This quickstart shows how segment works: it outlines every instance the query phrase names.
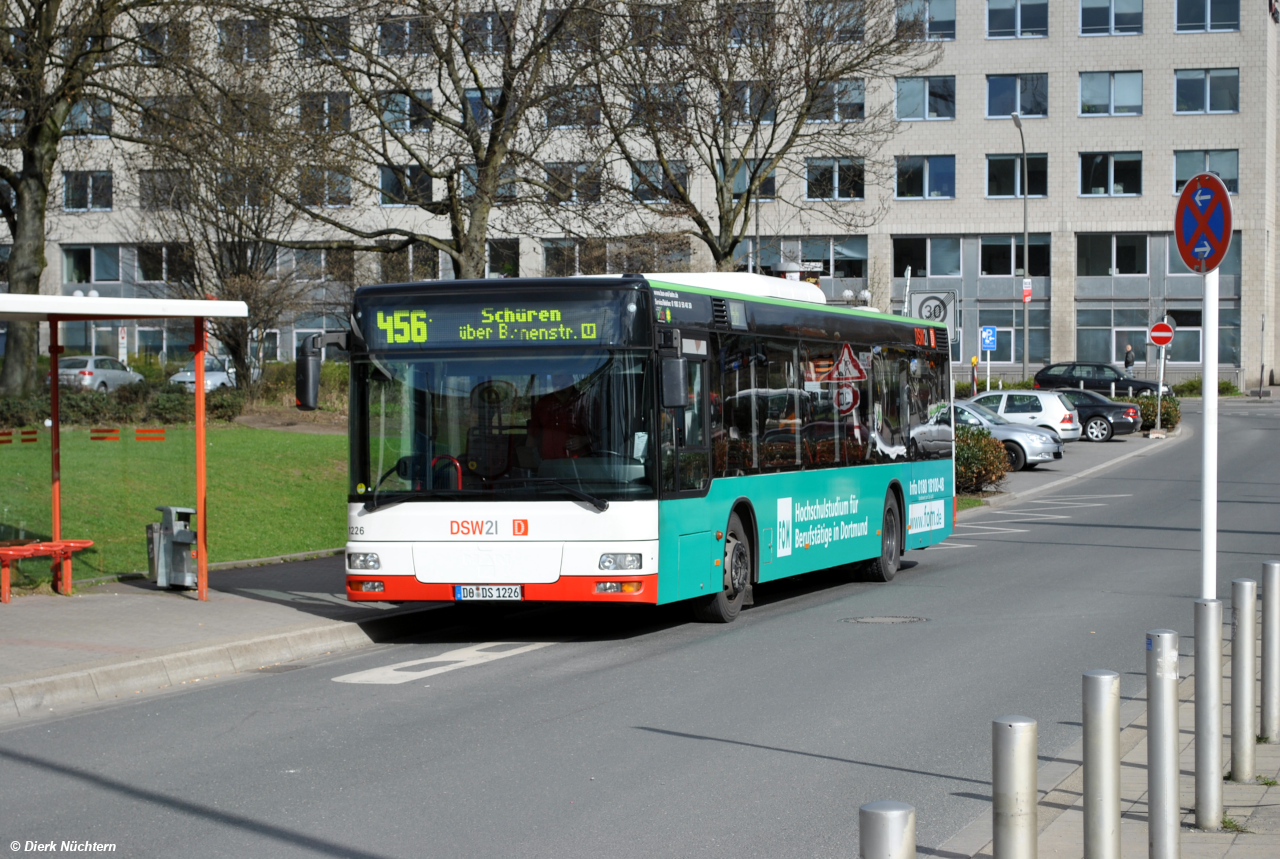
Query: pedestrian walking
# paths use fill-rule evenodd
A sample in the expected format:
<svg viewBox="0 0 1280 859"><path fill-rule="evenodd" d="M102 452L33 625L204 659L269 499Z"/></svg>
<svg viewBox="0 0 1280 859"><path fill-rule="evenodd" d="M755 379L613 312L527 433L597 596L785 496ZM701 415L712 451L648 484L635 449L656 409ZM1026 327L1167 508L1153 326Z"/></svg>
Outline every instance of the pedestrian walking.
<svg viewBox="0 0 1280 859"><path fill-rule="evenodd" d="M1127 344L1124 359L1124 366L1127 371L1132 370L1135 363L1136 357L1131 344Z"/></svg>

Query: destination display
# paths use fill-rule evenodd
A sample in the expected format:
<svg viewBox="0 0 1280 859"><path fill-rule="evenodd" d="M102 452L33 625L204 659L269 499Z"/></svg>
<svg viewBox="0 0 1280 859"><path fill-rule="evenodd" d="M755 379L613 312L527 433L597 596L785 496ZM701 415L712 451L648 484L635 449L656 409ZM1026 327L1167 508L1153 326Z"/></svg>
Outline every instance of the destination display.
<svg viewBox="0 0 1280 859"><path fill-rule="evenodd" d="M543 300L527 296L477 301L449 302L427 297L408 296L393 303L372 302L358 309L369 350L430 349L465 346L478 347L543 347L647 345L647 319L639 313L640 293L628 292L618 296Z"/></svg>

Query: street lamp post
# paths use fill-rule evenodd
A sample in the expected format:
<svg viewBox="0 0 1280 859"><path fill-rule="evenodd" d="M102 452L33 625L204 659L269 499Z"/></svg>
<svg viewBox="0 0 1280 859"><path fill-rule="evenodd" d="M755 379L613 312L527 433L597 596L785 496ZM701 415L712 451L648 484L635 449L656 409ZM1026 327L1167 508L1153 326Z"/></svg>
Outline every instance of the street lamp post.
<svg viewBox="0 0 1280 859"><path fill-rule="evenodd" d="M1020 114L1015 112L1010 115L1019 133L1022 151L1021 164L1021 193L1023 200L1023 279L1030 280L1029 267L1028 202L1028 171L1025 139ZM1023 333L1022 368L1023 379L1029 378L1029 301L1023 300Z"/></svg>

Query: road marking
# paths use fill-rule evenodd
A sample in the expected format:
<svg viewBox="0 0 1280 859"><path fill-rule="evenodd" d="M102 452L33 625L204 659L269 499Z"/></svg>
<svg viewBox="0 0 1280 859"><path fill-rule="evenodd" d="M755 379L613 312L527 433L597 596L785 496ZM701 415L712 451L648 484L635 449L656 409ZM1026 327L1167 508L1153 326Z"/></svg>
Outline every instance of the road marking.
<svg viewBox="0 0 1280 859"><path fill-rule="evenodd" d="M1073 517L1055 511L1108 506L1102 499L1131 498L1131 494L1093 495L1057 496L1041 499L1031 499L1026 502L1027 506L1017 509L991 508L992 515L1002 517L991 524L976 522L957 522L952 532L957 536L972 539L1008 534L1027 533L1032 529L1008 527L1014 524L1024 524L1031 525L1036 523L1069 519Z"/></svg>
<svg viewBox="0 0 1280 859"><path fill-rule="evenodd" d="M487 642L458 649L430 657L412 660L332 678L334 682L362 684L395 685L422 679L431 676L462 668L478 665L544 648L558 642L538 642L522 644L515 642ZM429 666L417 671L405 670L415 666ZM490 649L507 646L512 649L496 651Z"/></svg>
<svg viewBox="0 0 1280 859"><path fill-rule="evenodd" d="M388 610L397 607L391 603L373 602L352 602L343 595L318 592L290 592L267 589L238 588L232 592L248 594L276 601L297 603L326 605L331 604L347 608L372 608L382 610Z"/></svg>

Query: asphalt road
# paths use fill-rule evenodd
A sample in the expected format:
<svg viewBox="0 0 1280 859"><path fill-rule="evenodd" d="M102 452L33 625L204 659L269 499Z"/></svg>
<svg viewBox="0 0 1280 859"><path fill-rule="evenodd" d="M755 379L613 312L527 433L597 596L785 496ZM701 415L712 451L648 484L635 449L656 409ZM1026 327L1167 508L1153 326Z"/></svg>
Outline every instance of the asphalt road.
<svg viewBox="0 0 1280 859"><path fill-rule="evenodd" d="M1143 687L1144 631L1167 626L1189 635L1199 573L1199 432L1194 435L1032 500L965 518L949 546L907 555L908 567L889 585L850 584L831 573L759 589L758 604L729 627L689 623L681 611L538 607L435 611L417 639L346 655L19 725L0 731L0 853L11 840L87 839L118 844L115 856L258 857L840 857L857 855L857 807L870 800L897 799L917 806L919 845L935 847L989 808L989 720L1015 712L1039 719L1041 755L1048 757L1078 739L1080 672L1096 667L1118 670L1126 697ZM1230 578L1256 573L1260 561L1280 555L1276 526L1280 500L1280 409L1228 404L1222 408L1220 595L1228 598ZM914 624L850 623L851 617L924 617Z"/></svg>

